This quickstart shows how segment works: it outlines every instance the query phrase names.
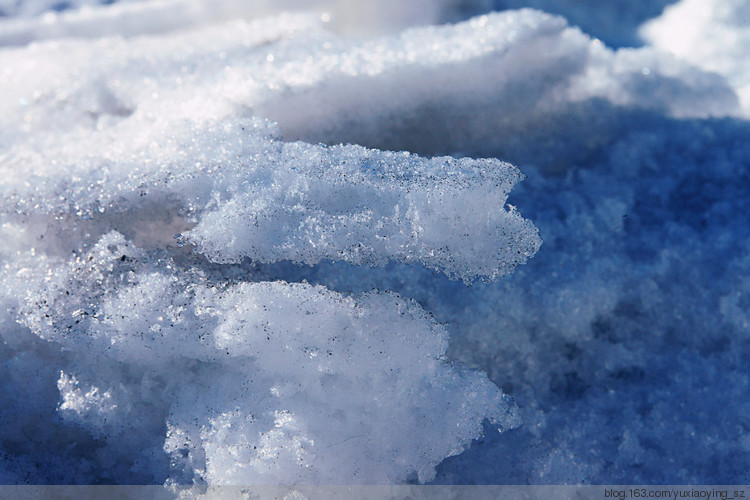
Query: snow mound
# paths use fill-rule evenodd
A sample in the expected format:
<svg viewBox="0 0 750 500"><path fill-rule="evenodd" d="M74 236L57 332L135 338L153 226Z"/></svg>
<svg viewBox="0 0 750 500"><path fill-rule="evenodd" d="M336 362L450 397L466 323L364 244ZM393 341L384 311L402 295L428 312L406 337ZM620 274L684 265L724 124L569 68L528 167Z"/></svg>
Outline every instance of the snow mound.
<svg viewBox="0 0 750 500"><path fill-rule="evenodd" d="M643 45L638 36L638 27L645 21L661 14L665 6L676 0L629 0L625 2L616 1L604 3L596 0L484 0L484 8L497 10L506 9L517 9L527 7L538 9L553 14L564 16L571 24L579 27L585 32L600 39L610 47L630 47ZM480 6L483 2L477 2Z"/></svg>
<svg viewBox="0 0 750 500"><path fill-rule="evenodd" d="M480 431L484 417L504 428L518 424L514 404L480 373L453 367L446 362L447 332L415 304L390 293L374 292L348 297L319 286L278 282L214 283L197 269L180 270L169 258L159 258L135 246L118 233L110 231L89 250L66 260L27 255L7 266L2 280L16 292L4 294L3 302L32 333L72 354L76 361L61 366L57 385L61 395L59 415L107 442L140 456L145 439L155 440L144 447L151 454L160 441L171 458L172 480L218 484L295 483L389 483L403 481L414 472L421 481L429 480L441 459L460 452Z"/></svg>
<svg viewBox="0 0 750 500"><path fill-rule="evenodd" d="M35 141L70 143L100 127L114 136L121 130L146 144L145 130L158 135L181 120L220 120L256 114L279 123L285 139L328 144L349 143L393 151L405 150L424 155L459 155L502 158L515 162L533 162L542 167L559 171L585 160L592 150L612 143L640 112L657 112L680 118L737 115L739 102L732 88L718 75L706 73L651 48L611 50L558 17L527 9L481 16L453 26L416 28L395 36L366 41L353 41L335 37L318 18L294 13L250 22L238 21L147 37L98 39L96 43L66 39L3 51L0 62L7 69L0 75L7 97L0 105L1 144L12 146L33 135ZM42 135L42 131L65 130L72 133L71 124L81 129L76 136ZM37 64L44 64L44 73L36 70ZM121 121L123 129L112 128Z"/></svg>
<svg viewBox="0 0 750 500"><path fill-rule="evenodd" d="M45 403L28 406L22 380L15 378L3 401L7 411L33 415L48 431L28 440L10 472L32 470L23 457L40 462L41 474L54 482L203 483L389 483L432 479L435 466L479 436L487 419L502 431L520 424L516 405L482 374L454 365L445 356L448 332L416 303L389 292L341 293L319 286L263 278L262 266L340 261L352 265L417 264L456 279L496 281L532 256L541 244L537 229L505 201L522 174L512 165L493 159L426 158L403 152L385 152L354 145L327 146L285 141L278 126L256 115L253 108L279 91L272 83L275 65L296 64L308 44L347 44L332 37L307 16L285 15L248 24L242 22L150 37L50 41L0 51L0 66L10 97L2 102L0 245L3 351L16 375L39 371L35 384ZM37 459L43 449L66 447L70 439L75 443L65 464Z"/></svg>
<svg viewBox="0 0 750 500"><path fill-rule="evenodd" d="M455 154L503 158L518 162L534 158L534 162L559 171L576 162L597 143L615 140L623 123L639 112L657 112L680 118L737 115L737 96L721 77L701 71L651 48L611 50L577 29L569 27L563 18L526 9L477 17L461 24L408 30L399 36L363 42L353 46L330 40L307 46L307 58L290 57L286 52L270 51L273 69L266 73L268 92L259 99L241 97L260 114L279 123L287 138L332 144L345 142L392 150L406 150L428 155ZM539 143L549 157L540 156Z"/></svg>
<svg viewBox="0 0 750 500"><path fill-rule="evenodd" d="M522 176L516 168L498 161L443 158L427 160L404 153L385 153L354 146L327 147L283 142L270 137L265 122L237 119L212 126L192 125L165 129L161 138L153 127L141 149L128 133L125 145L121 142L102 144L93 155L90 148L50 150L53 160L46 157L31 158L28 149L19 148L5 163L14 173L3 184L5 210L26 218L73 216L71 222L90 232L121 226L133 237L157 246L175 236L143 225L152 221L155 207L162 212L163 231L183 227L180 244L195 244L196 250L215 262L237 262L244 257L264 263L286 260L312 265L324 260L342 260L356 264L383 265L390 261L416 262L468 281L478 277L495 281L531 256L541 244L535 228L512 208L503 208L509 191ZM71 173L87 182L71 182Z"/></svg>
<svg viewBox="0 0 750 500"><path fill-rule="evenodd" d="M559 17L528 9L491 14L453 25L419 27L371 40L357 36L423 24L502 3L479 0L396 2L369 19L365 1L261 2L172 0L120 3L64 11L44 0L34 5L15 3L0 28L0 316L0 482L179 484L382 483L429 481L525 484L535 482L744 484L748 468L748 319L748 126L735 91L742 88L742 53L716 75L653 47L612 50ZM624 31L648 9L634 1ZM581 2L583 16L595 21L591 3ZM502 391L518 396L521 410Z"/></svg>
<svg viewBox="0 0 750 500"><path fill-rule="evenodd" d="M650 43L660 49L671 53L701 68L724 75L736 90L740 97L745 116L750 115L750 63L747 56L750 51L750 3L746 0L682 0L676 4L668 7L661 16L644 24L641 29L642 36Z"/></svg>

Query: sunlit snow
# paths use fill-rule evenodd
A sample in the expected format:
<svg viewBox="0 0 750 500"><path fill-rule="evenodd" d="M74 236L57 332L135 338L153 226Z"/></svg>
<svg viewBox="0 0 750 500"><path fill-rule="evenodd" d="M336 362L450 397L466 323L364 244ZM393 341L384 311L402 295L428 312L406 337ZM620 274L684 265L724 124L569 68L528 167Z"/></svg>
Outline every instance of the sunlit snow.
<svg viewBox="0 0 750 500"><path fill-rule="evenodd" d="M32 1L0 0L0 422L0 483L162 484L637 483L748 484L750 471L750 151L748 113L750 3L744 0L657 2L628 3L465 0L365 1Z"/></svg>

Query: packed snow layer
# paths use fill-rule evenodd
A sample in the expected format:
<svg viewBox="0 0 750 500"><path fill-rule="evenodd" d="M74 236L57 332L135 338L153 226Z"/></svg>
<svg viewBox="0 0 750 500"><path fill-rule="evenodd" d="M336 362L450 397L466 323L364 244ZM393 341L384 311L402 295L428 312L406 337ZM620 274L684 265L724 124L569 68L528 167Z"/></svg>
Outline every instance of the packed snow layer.
<svg viewBox="0 0 750 500"><path fill-rule="evenodd" d="M648 42L662 50L672 53L699 67L724 75L736 90L740 97L745 115L750 115L750 45L750 3L746 0L683 0L667 8L663 15L645 24L641 29L642 35Z"/></svg>
<svg viewBox="0 0 750 500"><path fill-rule="evenodd" d="M219 2L212 13L183 11L184 1L121 4L2 23L0 127L2 307L0 328L3 389L0 393L0 482L241 483L382 483L431 480L454 483L748 483L748 325L748 127L731 83L650 48L612 50L557 17L528 9L484 16L451 26L424 27L364 41L361 20L341 21L340 10L260 16L296 6ZM458 15L460 3L426 2L426 18L393 9L370 27L376 32Z"/></svg>

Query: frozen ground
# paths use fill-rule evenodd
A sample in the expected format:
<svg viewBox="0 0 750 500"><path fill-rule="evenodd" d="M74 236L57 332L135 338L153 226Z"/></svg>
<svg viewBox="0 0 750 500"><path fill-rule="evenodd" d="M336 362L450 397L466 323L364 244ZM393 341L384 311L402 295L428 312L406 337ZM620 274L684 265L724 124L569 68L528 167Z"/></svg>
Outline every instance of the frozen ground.
<svg viewBox="0 0 750 500"><path fill-rule="evenodd" d="M0 483L513 483L750 483L750 125L748 117L750 3L741 0L660 2L576 2L457 0L365 2L239 1L26 2L0 0L0 281Z"/></svg>

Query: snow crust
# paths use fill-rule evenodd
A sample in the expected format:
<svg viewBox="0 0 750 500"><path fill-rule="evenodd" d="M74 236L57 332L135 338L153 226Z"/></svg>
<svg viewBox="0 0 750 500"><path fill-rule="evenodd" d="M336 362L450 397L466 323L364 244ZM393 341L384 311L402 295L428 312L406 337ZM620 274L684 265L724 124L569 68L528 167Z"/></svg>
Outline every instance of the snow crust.
<svg viewBox="0 0 750 500"><path fill-rule="evenodd" d="M636 41L636 26L666 2L600 5L588 2L393 1L378 11L365 2L193 2L165 0L84 7L76 1L60 11L52 2L0 2L0 131L0 381L0 483L257 484L320 483L748 483L748 325L750 225L744 46L742 42L744 2L722 1L708 16L673 17L698 12L699 2L683 0L642 30L650 47L610 49ZM424 26L492 10L529 5L564 14L568 19L528 9L486 14L452 25ZM700 50L677 44L683 26L705 43Z"/></svg>

